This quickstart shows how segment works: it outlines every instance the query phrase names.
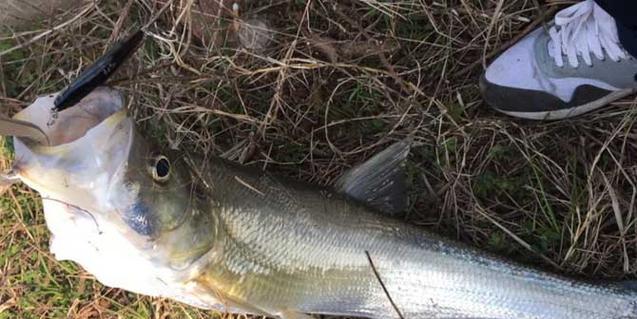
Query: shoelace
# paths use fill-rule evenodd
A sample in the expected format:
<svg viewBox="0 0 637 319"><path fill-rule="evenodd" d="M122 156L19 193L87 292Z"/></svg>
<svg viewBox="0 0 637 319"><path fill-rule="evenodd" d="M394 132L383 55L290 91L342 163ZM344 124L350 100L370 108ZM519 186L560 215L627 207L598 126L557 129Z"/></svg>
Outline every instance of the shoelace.
<svg viewBox="0 0 637 319"><path fill-rule="evenodd" d="M579 55L588 66L592 66L591 52L598 60L603 60L606 55L614 61L618 62L622 59L627 58L627 54L620 45L616 23L612 17L592 0L585 0L557 13L555 17L555 25L549 29L550 40L548 47L549 53L560 68L564 66L564 55L566 56L570 65L575 68L579 66Z"/></svg>

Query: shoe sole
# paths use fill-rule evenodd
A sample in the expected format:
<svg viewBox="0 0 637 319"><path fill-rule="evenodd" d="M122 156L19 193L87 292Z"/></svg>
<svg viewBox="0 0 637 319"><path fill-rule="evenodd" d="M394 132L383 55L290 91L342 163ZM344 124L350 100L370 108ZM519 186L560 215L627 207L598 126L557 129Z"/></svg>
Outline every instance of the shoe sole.
<svg viewBox="0 0 637 319"><path fill-rule="evenodd" d="M613 102L628 96L637 92L637 88L635 89L626 89L613 92L600 99L581 105L575 107L551 111L539 112L520 112L504 110L494 107L493 108L499 112L515 117L534 120L559 120L578 116L605 106Z"/></svg>

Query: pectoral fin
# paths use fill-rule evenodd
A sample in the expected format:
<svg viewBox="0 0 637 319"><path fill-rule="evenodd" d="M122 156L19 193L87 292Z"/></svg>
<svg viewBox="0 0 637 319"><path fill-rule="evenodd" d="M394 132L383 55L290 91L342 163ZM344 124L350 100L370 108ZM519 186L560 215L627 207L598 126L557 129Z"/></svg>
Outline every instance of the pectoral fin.
<svg viewBox="0 0 637 319"><path fill-rule="evenodd" d="M403 170L404 162L410 150L411 140L404 140L395 143L363 163L351 169L338 179L335 185L336 190L353 198L363 202L372 207L384 213L392 214L400 212L405 210L407 205L406 184Z"/></svg>

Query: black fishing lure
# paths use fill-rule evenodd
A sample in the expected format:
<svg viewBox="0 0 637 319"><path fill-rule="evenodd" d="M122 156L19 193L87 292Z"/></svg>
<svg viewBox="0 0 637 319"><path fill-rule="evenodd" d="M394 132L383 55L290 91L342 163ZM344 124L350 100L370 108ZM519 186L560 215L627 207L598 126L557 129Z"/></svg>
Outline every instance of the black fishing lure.
<svg viewBox="0 0 637 319"><path fill-rule="evenodd" d="M117 43L107 52L94 63L80 74L76 80L74 81L58 95L54 102L53 112L59 112L74 105L93 91L97 87L105 83L108 79L139 47L145 35L140 29L127 38Z"/></svg>

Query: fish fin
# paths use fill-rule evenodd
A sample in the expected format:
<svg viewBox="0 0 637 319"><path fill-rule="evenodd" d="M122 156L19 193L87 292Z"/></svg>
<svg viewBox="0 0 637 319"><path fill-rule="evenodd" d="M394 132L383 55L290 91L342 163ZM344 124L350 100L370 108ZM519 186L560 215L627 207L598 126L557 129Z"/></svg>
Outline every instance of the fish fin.
<svg viewBox="0 0 637 319"><path fill-rule="evenodd" d="M406 185L404 172L403 170L404 162L410 150L411 142L410 138L393 144L363 163L353 168L348 171L336 181L335 186L336 190L385 213L392 214L401 212L405 210L407 205Z"/></svg>
<svg viewBox="0 0 637 319"><path fill-rule="evenodd" d="M7 136L12 136L30 139L41 144L49 144L49 140L47 136L42 129L41 129L36 125L32 123L20 120L4 117L6 116L0 116L0 135Z"/></svg>
<svg viewBox="0 0 637 319"><path fill-rule="evenodd" d="M279 319L314 319L314 317L310 315L304 313L293 311L283 311L278 314Z"/></svg>

